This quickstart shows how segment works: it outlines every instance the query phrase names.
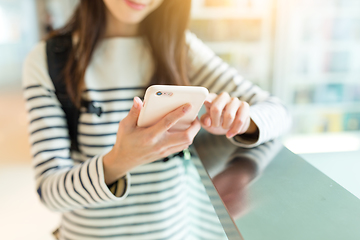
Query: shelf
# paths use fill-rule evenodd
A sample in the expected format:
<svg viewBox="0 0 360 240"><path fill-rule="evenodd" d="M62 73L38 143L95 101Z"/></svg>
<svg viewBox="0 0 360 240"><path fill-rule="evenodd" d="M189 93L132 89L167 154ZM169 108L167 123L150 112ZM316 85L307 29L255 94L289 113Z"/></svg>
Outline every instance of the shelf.
<svg viewBox="0 0 360 240"><path fill-rule="evenodd" d="M251 53L258 52L267 47L266 43L264 41L254 42L248 42L232 41L230 42L205 42L206 45L210 47L213 51L217 52L226 53L232 53L235 51L233 50L240 51L246 53Z"/></svg>
<svg viewBox="0 0 360 240"><path fill-rule="evenodd" d="M360 102L354 102L352 103L346 103L326 104L315 104L317 103L311 104L295 104L288 106L292 113L298 115L304 115L315 112L317 113L322 112L359 112L360 114Z"/></svg>
<svg viewBox="0 0 360 240"><path fill-rule="evenodd" d="M316 16L316 18L328 18L329 16L334 17L355 18L360 18L359 12L360 6L360 4L358 4L352 7L342 7L334 6L336 5L325 7L327 6L314 6L310 7L296 6L293 7L293 15L299 16L301 17Z"/></svg>
<svg viewBox="0 0 360 240"><path fill-rule="evenodd" d="M345 84L350 85L348 84L360 85L360 73L353 73L353 74L346 72L348 73L327 73L316 75L300 74L294 75L294 73L291 74L287 74L292 77L290 77L291 81L290 80L291 85L295 87L300 86L313 86L321 84Z"/></svg>
<svg viewBox="0 0 360 240"><path fill-rule="evenodd" d="M334 7L321 12L320 14L318 13L321 16L326 16L324 17L331 16L347 18L360 18L359 11L360 5L359 5L353 8L347 7L349 8L340 8Z"/></svg>
<svg viewBox="0 0 360 240"><path fill-rule="evenodd" d="M325 50L323 49L336 51L351 50L360 50L360 39L342 40L327 39L323 38L324 39L319 39L318 39L307 41L298 42L300 43L297 45L301 45L298 48L299 52L310 51L310 52L314 52L314 46L318 52Z"/></svg>
<svg viewBox="0 0 360 240"><path fill-rule="evenodd" d="M240 9L224 8L200 8L202 9L197 9L192 11L191 16L191 18L196 19L243 19L241 18L248 19L264 19L267 15L268 14L265 8L260 10L249 9L245 8Z"/></svg>
<svg viewBox="0 0 360 240"><path fill-rule="evenodd" d="M284 145L288 148L293 152L298 154L305 153L331 152L356 151L360 151L360 132L356 131L351 132L335 133L308 134L303 134L291 135L287 137L284 141Z"/></svg>

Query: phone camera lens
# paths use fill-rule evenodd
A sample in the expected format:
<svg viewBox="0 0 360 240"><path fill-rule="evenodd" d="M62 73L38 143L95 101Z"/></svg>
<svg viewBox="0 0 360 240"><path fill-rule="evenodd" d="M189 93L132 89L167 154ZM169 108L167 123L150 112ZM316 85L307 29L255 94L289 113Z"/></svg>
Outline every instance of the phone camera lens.
<svg viewBox="0 0 360 240"><path fill-rule="evenodd" d="M162 95L162 92L159 91L155 94L158 96Z"/></svg>

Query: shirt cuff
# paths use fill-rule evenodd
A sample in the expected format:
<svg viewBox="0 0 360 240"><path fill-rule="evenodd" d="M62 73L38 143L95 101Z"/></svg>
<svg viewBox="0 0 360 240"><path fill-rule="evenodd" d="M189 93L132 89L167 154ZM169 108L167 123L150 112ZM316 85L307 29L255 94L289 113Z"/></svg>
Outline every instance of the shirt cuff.
<svg viewBox="0 0 360 240"><path fill-rule="evenodd" d="M99 176L99 181L101 189L108 197L108 200L121 200L127 197L129 193L130 189L131 179L130 173L126 173L126 175L118 180L112 184L110 186L106 185L105 180L103 162L103 155L98 158L97 165Z"/></svg>

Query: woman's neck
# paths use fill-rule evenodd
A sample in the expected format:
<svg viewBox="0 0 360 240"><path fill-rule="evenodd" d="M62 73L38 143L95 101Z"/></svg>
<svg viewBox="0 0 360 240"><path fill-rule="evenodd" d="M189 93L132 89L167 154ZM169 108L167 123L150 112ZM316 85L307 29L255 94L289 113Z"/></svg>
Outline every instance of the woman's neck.
<svg viewBox="0 0 360 240"><path fill-rule="evenodd" d="M130 37L137 36L139 33L139 24L132 24L124 23L118 20L108 11L106 15L107 15L107 20L106 27L105 38L120 37Z"/></svg>

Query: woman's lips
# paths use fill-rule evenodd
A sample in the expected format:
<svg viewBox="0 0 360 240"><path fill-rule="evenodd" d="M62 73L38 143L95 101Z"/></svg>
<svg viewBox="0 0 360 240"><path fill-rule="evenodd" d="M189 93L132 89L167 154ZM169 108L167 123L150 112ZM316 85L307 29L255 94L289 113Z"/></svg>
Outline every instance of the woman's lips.
<svg viewBox="0 0 360 240"><path fill-rule="evenodd" d="M124 0L128 6L136 10L141 10L145 8L146 6L145 4L141 4L134 2L130 0Z"/></svg>

